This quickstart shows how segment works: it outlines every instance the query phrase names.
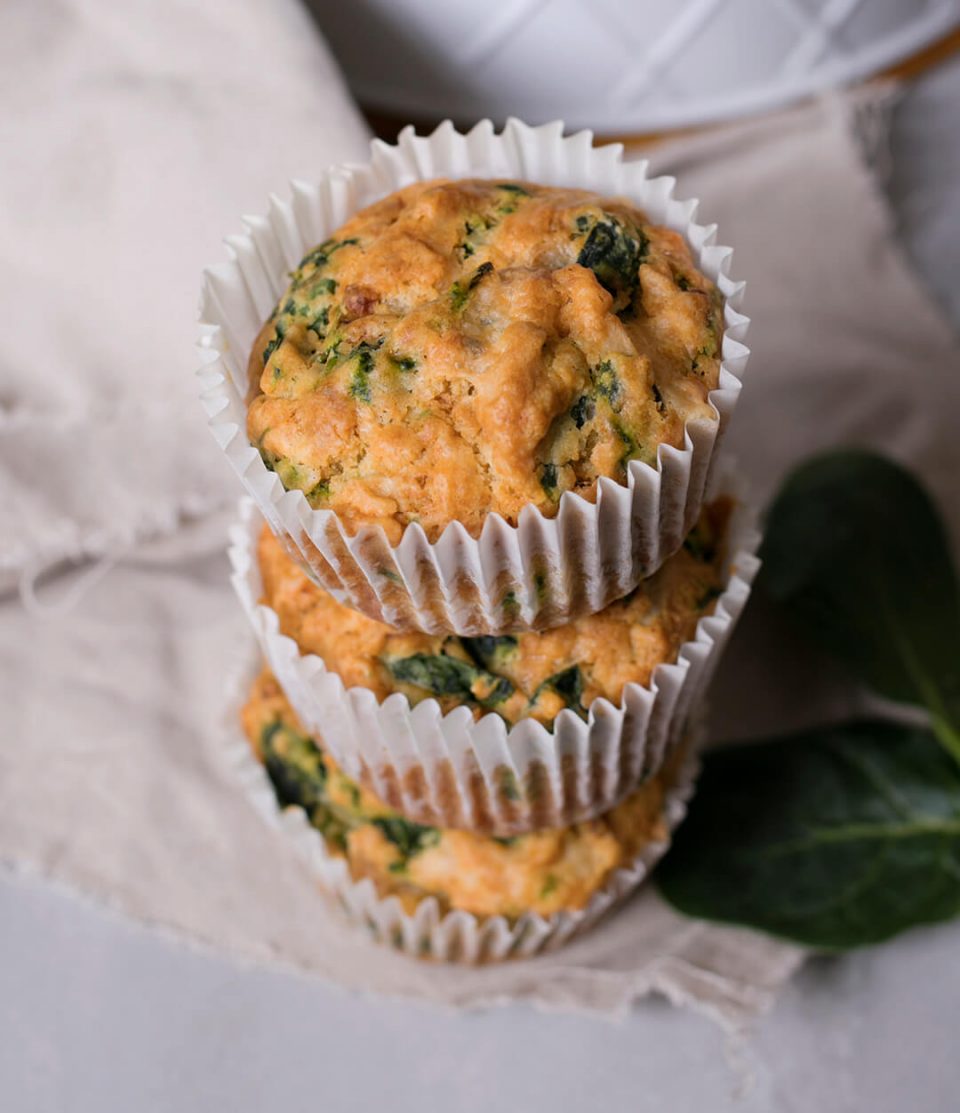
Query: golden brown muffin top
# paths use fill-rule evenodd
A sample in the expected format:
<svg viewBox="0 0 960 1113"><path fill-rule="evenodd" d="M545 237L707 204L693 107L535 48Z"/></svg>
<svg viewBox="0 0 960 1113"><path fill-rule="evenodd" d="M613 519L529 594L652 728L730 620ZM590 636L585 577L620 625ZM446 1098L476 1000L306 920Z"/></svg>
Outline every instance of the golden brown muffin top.
<svg viewBox="0 0 960 1113"><path fill-rule="evenodd" d="M665 791L674 779L682 757L681 751L663 769L604 817L560 829L551 829L506 839L465 831L414 824L380 801L373 793L345 777L319 741L307 736L273 676L265 671L256 681L242 713L244 729L259 759L265 764L281 805L301 805L332 851L345 856L354 879L371 878L381 896L397 894L410 912L425 895L435 896L445 908L460 908L479 916L500 915L515 918L528 911L544 914L583 907L615 868L629 864L649 841L665 839L667 831L663 813Z"/></svg>
<svg viewBox="0 0 960 1113"><path fill-rule="evenodd" d="M721 295L698 269L681 235L653 224L634 205L581 190L551 188L524 182L465 180L418 182L360 211L304 259L250 354L249 438L287 489L301 489L313 507L334 509L351 532L365 524L382 526L393 543L410 522L419 522L432 541L455 519L477 537L488 513L497 512L514 525L523 506L531 503L551 518L565 490L593 499L600 476L624 482L629 459L654 463L660 443L682 447L685 422L693 416L713 416L706 396L718 383L723 314Z"/></svg>
<svg viewBox="0 0 960 1113"><path fill-rule="evenodd" d="M584 717L593 700L602 697L617 705L627 682L648 685L657 664L674 661L682 644L693 636L699 619L710 612L727 578L729 563L723 542L732 503L724 498L709 505L681 550L630 594L601 611L550 630L503 636L465 637L398 632L343 605L311 581L265 526L257 548L266 604L277 612L281 632L295 640L302 653L317 653L347 687L369 687L380 701L393 692L403 692L413 704L432 695L446 712L465 703L476 717L493 710L510 724L529 716L549 726L565 706Z"/></svg>

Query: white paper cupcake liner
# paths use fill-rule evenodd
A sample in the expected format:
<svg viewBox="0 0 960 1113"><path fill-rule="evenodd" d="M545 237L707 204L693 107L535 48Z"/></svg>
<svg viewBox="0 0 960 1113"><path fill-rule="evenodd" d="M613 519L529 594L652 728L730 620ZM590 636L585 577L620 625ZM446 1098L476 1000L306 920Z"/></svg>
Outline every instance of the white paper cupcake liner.
<svg viewBox="0 0 960 1113"><path fill-rule="evenodd" d="M716 228L694 222L698 202L673 199L674 178L648 178L646 161L624 163L621 145L594 147L589 131L563 138L560 122L533 128L511 119L499 135L486 120L463 136L447 123L425 138L406 128L394 147L375 140L370 164L332 168L316 183L294 182L290 201L272 197L268 216L244 219L245 233L227 238L231 259L206 271L201 302L202 395L215 438L275 532L315 579L342 601L397 628L473 635L552 627L579 614L595 612L625 594L676 550L698 516L714 450L736 404L749 351L743 343L749 320L739 312L743 287L727 275L732 249L715 245ZM687 422L683 449L661 445L655 467L631 460L626 484L601 478L594 503L568 491L562 495L556 517L546 518L533 505L524 508L515 527L491 513L476 540L456 521L432 544L418 524L408 525L399 544L392 545L380 527L367 527L350 536L335 511L311 508L301 491L286 491L246 436L247 358L255 338L288 283L288 274L310 248L326 239L355 211L415 180L467 176L520 178L549 185L588 188L609 196L626 196L644 209L652 221L683 233L701 270L714 280L727 300L719 387L709 395L716 418Z"/></svg>
<svg viewBox="0 0 960 1113"><path fill-rule="evenodd" d="M480 917L461 910L444 911L434 896L421 898L413 912L406 911L397 896L382 897L370 879L354 880L345 859L331 852L321 834L311 825L302 807L280 808L267 775L239 728L239 708L246 693L237 686L228 702L230 717L224 729L224 756L258 811L271 826L278 827L312 872L318 886L337 903L350 920L366 928L377 942L389 945L413 957L473 964L527 957L554 949L595 923L639 886L669 847L670 839L648 841L629 866L616 869L582 909L542 915L530 912L513 921L502 916ZM698 751L702 730L698 722L691 727L687 742L688 750L665 797L663 816L670 835L684 818L699 769ZM243 676L248 685L253 676L246 670Z"/></svg>
<svg viewBox="0 0 960 1113"><path fill-rule="evenodd" d="M319 736L348 777L369 786L392 807L418 823L510 836L545 827L562 827L607 812L659 768L670 746L684 733L690 712L707 686L723 648L748 597L759 562L754 555L759 539L750 510L738 503L726 536L730 572L713 614L700 619L693 638L681 646L676 662L658 664L649 685L627 684L618 706L602 698L592 702L586 722L570 710L560 711L551 730L532 718L509 726L494 712L475 720L467 706L457 707L445 715L433 697L412 706L406 696L396 692L381 701L367 688L348 688L318 655L301 653L295 641L280 632L277 613L264 604L255 544L263 522L250 501L243 500L240 523L231 532L232 580L270 667L305 727Z"/></svg>

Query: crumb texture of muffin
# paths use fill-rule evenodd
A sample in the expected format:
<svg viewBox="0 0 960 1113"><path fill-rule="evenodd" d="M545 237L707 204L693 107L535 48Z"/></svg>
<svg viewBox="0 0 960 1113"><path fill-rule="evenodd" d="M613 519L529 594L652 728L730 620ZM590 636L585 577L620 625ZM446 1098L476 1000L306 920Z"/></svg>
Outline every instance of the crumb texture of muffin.
<svg viewBox="0 0 960 1113"><path fill-rule="evenodd" d="M412 184L355 214L331 239L307 253L250 353L249 439L286 488L302 490L311 506L335 511L349 530L378 525L395 544L408 524L418 522L433 542L454 519L477 537L488 514L497 512L513 525L526 504L552 518L566 490L593 500L601 476L624 482L628 460L655 462L659 444L682 447L686 421L715 418L707 394L718 385L723 321L722 295L698 269L682 236L653 224L632 204L587 192L509 181L436 181Z"/></svg>
<svg viewBox="0 0 960 1113"><path fill-rule="evenodd" d="M675 661L683 643L693 637L698 621L713 609L729 573L726 539L733 503L723 497L709 504L681 549L634 591L601 611L549 630L511 635L474 637L401 632L346 607L310 580L265 526L257 546L264 602L277 613L281 632L296 642L302 654L316 653L347 687L368 687L379 701L398 691L414 704L428 697L436 698L444 712L465 704L477 719L492 711L511 724L529 716L549 726L566 707L585 719L591 703L600 696L617 705L627 682L647 686L658 663Z"/></svg>
<svg viewBox="0 0 960 1113"><path fill-rule="evenodd" d="M301 806L332 852L345 858L354 879L370 878L381 896L397 895L409 912L426 896L436 897L444 910L461 909L481 917L501 915L513 920L528 911L543 914L582 908L617 868L629 865L649 842L665 840L668 832L664 816L664 798L682 759L680 751L659 772L604 817L565 828L544 830L507 839L465 831L414 824L381 802L372 792L345 777L319 743L307 736L271 673L260 674L241 713L244 730L259 760L263 763L281 806Z"/></svg>

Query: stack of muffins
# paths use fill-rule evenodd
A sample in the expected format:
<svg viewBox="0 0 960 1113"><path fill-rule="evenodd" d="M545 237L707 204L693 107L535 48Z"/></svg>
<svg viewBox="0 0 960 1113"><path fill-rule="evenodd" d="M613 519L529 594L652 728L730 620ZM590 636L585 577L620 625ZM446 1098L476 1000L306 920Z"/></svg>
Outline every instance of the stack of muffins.
<svg viewBox="0 0 960 1113"><path fill-rule="evenodd" d="M511 123L498 135L487 122L462 136L446 125L425 139L406 131L395 148L375 143L371 165L334 169L231 241L235 257L208 272L204 295L205 399L215 435L251 494L233 537L234 582L267 661L243 707L245 781L260 804L290 830L324 886L377 937L413 954L473 961L532 954L583 928L638 884L665 849L691 789L698 703L756 572L755 536L733 492L708 479L746 360L738 286L725 273L730 251L712 246L713 231L694 223L695 204L673 201L671 180L647 178L644 164L623 164L619 147L593 148L589 136Z"/></svg>

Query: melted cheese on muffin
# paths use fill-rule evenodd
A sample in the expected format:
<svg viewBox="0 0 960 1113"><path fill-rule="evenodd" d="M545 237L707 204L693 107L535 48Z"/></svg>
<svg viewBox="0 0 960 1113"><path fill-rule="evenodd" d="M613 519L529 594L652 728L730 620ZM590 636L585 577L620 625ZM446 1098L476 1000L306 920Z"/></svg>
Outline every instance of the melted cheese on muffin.
<svg viewBox="0 0 960 1113"><path fill-rule="evenodd" d="M723 298L697 268L681 235L653 224L633 205L580 190L550 188L526 183L465 180L416 183L363 210L304 258L250 353L251 401L247 420L250 439L287 489L301 489L312 506L334 509L351 531L364 524L381 525L394 543L408 523L419 522L432 541L455 519L477 537L488 513L497 512L514 525L523 506L531 503L552 517L565 490L593 499L600 476L623 481L628 460L654 462L659 444L682 446L685 422L693 416L715 417L706 395L718 385Z"/></svg>
<svg viewBox="0 0 960 1113"><path fill-rule="evenodd" d="M273 676L265 671L257 680L242 714L244 729L259 759L264 762L281 806L302 806L333 852L345 856L354 879L370 878L382 896L397 894L410 912L425 895L435 896L445 908L459 908L480 916L502 915L513 919L528 911L544 914L583 907L616 868L629 864L647 842L665 839L664 795L683 756L678 752L663 770L604 817L562 829L546 830L509 839L414 824L382 803L373 793L346 778L318 742L307 737Z"/></svg>
<svg viewBox="0 0 960 1113"><path fill-rule="evenodd" d="M590 704L600 696L618 705L625 683L648 685L657 664L674 661L682 644L693 636L700 617L711 612L728 574L723 541L732 503L722 498L709 505L682 548L630 594L601 611L550 630L502 636L473 637L399 632L342 604L317 585L294 563L266 526L257 545L265 603L277 612L281 631L296 641L302 653L316 653L348 686L366 687L381 701L393 692L403 692L413 704L432 695L445 711L466 704L476 717L493 710L510 724L529 716L549 725L564 707L585 717Z"/></svg>

